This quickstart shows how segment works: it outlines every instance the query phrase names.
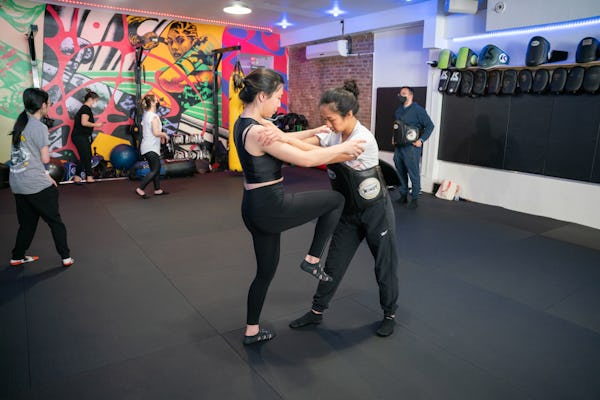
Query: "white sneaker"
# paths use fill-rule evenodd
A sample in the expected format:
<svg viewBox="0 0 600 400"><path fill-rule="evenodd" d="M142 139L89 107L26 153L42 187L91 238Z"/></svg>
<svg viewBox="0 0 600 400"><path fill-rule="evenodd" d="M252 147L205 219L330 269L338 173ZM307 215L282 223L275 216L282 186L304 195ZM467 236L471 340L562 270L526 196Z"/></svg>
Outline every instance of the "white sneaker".
<svg viewBox="0 0 600 400"><path fill-rule="evenodd" d="M73 265L75 261L72 257L70 257L62 260L63 267L69 267Z"/></svg>

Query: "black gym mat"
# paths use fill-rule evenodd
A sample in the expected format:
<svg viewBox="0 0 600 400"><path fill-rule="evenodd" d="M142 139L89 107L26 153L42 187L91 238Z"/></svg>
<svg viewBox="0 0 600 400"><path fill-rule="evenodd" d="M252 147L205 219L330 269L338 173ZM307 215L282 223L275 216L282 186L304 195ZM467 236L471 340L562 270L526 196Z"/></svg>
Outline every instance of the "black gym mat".
<svg viewBox="0 0 600 400"><path fill-rule="evenodd" d="M39 255L41 259L20 269L7 266L17 226L12 195L8 189L0 190L0 236L6 260L0 267L0 399L238 399L463 399L600 398L600 294L600 250L597 245L599 230L474 203L444 201L423 193L419 208L412 211L394 204L398 234L400 295L395 335L383 339L373 335L381 316L372 256L364 242L360 247L321 326L292 330L287 324L308 310L317 282L297 267L310 243L314 222L283 233L281 260L262 313L262 325L275 329L278 337L267 343L249 347L242 346L247 290L256 270L251 239L240 218L241 176L224 172L162 181L171 195L140 200L134 194L135 181L116 181L60 186L60 203L76 265L68 269L61 268L47 226L41 222L29 253ZM288 191L330 188L324 170L290 167L284 169Z"/></svg>

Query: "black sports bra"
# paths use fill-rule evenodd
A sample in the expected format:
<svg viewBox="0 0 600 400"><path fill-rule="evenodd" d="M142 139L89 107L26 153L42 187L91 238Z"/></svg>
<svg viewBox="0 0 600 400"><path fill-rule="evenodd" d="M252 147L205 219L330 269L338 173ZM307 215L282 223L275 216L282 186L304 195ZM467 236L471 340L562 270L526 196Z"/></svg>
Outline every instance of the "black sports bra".
<svg viewBox="0 0 600 400"><path fill-rule="evenodd" d="M280 179L282 176L281 171L282 161L266 153L260 156L255 156L247 152L245 148L246 137L243 133L249 130L251 125L260 125L257 121L251 118L247 118L239 117L234 126L234 140L240 161L245 177L246 183L262 183Z"/></svg>

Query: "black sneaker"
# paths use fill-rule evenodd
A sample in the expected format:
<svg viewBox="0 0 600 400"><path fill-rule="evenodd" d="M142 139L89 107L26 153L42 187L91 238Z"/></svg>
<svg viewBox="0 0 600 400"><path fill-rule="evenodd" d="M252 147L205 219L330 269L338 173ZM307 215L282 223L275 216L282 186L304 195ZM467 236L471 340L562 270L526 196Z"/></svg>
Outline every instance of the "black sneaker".
<svg viewBox="0 0 600 400"><path fill-rule="evenodd" d="M416 209L418 206L418 201L417 199L413 199L407 204L406 208L409 209Z"/></svg>
<svg viewBox="0 0 600 400"><path fill-rule="evenodd" d="M266 329L260 329L258 333L256 335L248 336L244 335L243 342L244 345L248 345L264 341L266 341L270 340L275 337L275 333L270 331Z"/></svg>
<svg viewBox="0 0 600 400"><path fill-rule="evenodd" d="M395 318L393 317L386 316L382 321L379 327L376 331L377 336L385 337L389 336L394 333L395 322Z"/></svg>
<svg viewBox="0 0 600 400"><path fill-rule="evenodd" d="M290 328L298 328L313 324L316 325L320 324L322 322L323 316L322 314L317 314L311 311L309 311L302 316L297 319L290 322Z"/></svg>

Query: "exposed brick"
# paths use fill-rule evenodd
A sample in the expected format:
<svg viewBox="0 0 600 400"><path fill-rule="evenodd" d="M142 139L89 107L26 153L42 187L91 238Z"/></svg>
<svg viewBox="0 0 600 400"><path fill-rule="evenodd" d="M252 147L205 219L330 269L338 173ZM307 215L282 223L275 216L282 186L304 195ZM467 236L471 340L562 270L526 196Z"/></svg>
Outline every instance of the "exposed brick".
<svg viewBox="0 0 600 400"><path fill-rule="evenodd" d="M292 46L288 49L289 63L288 89L289 97L289 111L305 115L311 127L315 127L322 124L318 108L318 103L322 92L328 89L342 86L344 81L348 79L354 79L357 83L360 92L359 97L360 108L357 116L363 125L369 127L371 123L373 59L374 37L371 33L352 36L352 55L345 57L336 57L308 60L305 56L305 50L307 45L318 43L314 42L297 46Z"/></svg>

